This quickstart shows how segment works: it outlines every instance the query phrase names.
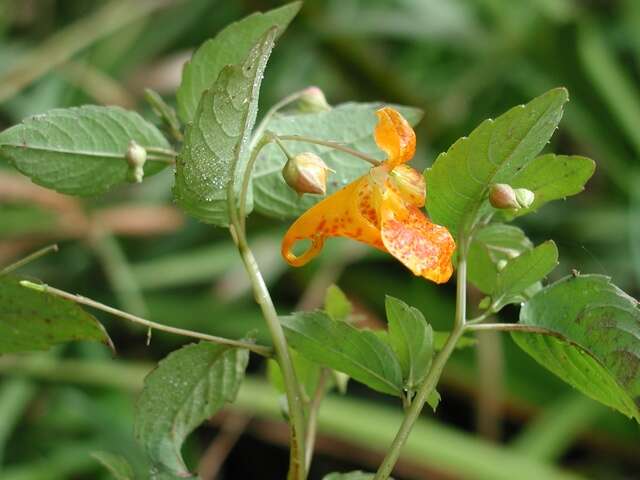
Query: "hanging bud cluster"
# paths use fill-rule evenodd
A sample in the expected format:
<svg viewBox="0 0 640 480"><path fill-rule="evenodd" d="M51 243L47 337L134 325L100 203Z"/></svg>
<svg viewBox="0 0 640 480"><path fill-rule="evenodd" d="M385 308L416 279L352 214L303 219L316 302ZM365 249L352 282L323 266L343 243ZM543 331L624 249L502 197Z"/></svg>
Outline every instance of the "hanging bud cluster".
<svg viewBox="0 0 640 480"><path fill-rule="evenodd" d="M128 146L125 156L127 162L129 166L129 180L136 183L141 183L144 176L144 164L146 163L147 155L145 148L136 143L134 140L131 140Z"/></svg>
<svg viewBox="0 0 640 480"><path fill-rule="evenodd" d="M288 185L296 192L301 195L305 193L326 195L327 172L331 170L319 156L310 152L304 152L288 159L282 171L283 177Z"/></svg>
<svg viewBox="0 0 640 480"><path fill-rule="evenodd" d="M510 209L517 210L530 208L535 199L535 194L530 190L523 188L513 188L507 184L493 184L490 189L489 198L490 203L494 208L501 209Z"/></svg>
<svg viewBox="0 0 640 480"><path fill-rule="evenodd" d="M298 110L305 113L317 113L331 110L331 106L329 105L323 92L320 88L313 86L304 90L298 100L297 105Z"/></svg>

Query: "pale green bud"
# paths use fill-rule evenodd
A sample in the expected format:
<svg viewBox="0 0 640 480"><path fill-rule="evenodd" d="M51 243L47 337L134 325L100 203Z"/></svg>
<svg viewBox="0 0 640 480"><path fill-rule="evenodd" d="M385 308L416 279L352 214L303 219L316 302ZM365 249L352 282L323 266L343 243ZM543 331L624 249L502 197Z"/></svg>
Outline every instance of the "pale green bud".
<svg viewBox="0 0 640 480"><path fill-rule="evenodd" d="M300 111L307 113L315 113L328 111L332 108L328 103L324 94L320 88L313 86L304 90L297 102L297 106Z"/></svg>
<svg viewBox="0 0 640 480"><path fill-rule="evenodd" d="M145 149L133 140L130 140L125 156L127 162L129 166L129 172L128 172L130 181L137 183L141 183L144 176L144 164L146 163L147 153Z"/></svg>
<svg viewBox="0 0 640 480"><path fill-rule="evenodd" d="M288 185L295 191L300 194L308 193L313 194L320 194L324 195L326 193L327 171L331 171L322 159L317 155L310 152L305 152L288 159L282 171L283 177Z"/></svg>

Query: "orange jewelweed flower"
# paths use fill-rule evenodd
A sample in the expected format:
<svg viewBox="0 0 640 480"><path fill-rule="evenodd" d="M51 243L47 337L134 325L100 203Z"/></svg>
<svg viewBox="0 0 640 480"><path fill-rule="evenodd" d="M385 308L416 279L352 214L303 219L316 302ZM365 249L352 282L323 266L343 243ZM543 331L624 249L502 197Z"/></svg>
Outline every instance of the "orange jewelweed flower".
<svg viewBox="0 0 640 480"><path fill-rule="evenodd" d="M426 186L423 176L405 163L415 155L416 135L406 120L394 109L387 107L377 110L378 122L374 134L377 145L387 154L387 160L374 167L365 175L318 203L296 220L286 233L282 243L282 255L291 266L303 266L319 253L327 237L341 236L357 240L389 253L411 270L414 274L439 283L444 283L451 277L453 269L451 260L456 244L447 228L431 223L421 209L425 203ZM297 257L291 250L295 243L307 239L311 241L309 249Z"/></svg>

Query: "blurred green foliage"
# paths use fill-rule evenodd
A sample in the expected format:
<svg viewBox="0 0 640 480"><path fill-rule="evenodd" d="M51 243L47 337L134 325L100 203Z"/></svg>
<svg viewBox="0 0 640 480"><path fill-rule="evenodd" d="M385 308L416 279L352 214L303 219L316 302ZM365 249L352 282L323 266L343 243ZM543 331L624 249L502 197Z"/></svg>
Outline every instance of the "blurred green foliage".
<svg viewBox="0 0 640 480"><path fill-rule="evenodd" d="M285 95L310 85L320 85L330 102L381 100L420 107L427 113L418 128L417 167L427 167L441 151L481 122L558 85L568 88L571 99L553 146L554 152L587 155L597 161L596 174L583 194L518 220L535 242L556 238L562 264L552 276L559 278L573 269L612 276L616 284L636 297L640 286L640 163L640 3L635 0L532 0L513 2L494 0L307 0L300 14L278 44L268 68L260 101L263 110ZM142 185L116 189L104 198L80 201L43 192L0 163L0 266L55 240L61 243L61 252L28 266L24 271L60 287L148 315L156 321L237 338L253 328L260 342L269 340L226 231L181 218L170 203L171 172L165 170ZM272 9L276 1L171 0L129 11L117 2L69 0L0 0L0 86L11 94L0 101L0 128L10 127L32 113L89 103L138 107L152 120L151 108L144 104L143 88L149 86L171 99L179 82L181 66L194 48L232 21L254 11ZM434 424L418 430L410 449L412 464L401 465L397 478L444 478L474 474L458 470L428 438L432 426L450 450L458 448L481 473L484 456L502 462L505 475L523 474L518 459L561 466L587 478L635 478L640 471L638 426L578 395L523 354L506 336L491 350L503 360L504 374L487 370L473 348L455 353L439 389L443 397ZM89 454L100 449L125 455L139 474L144 469L142 452L132 439L134 390L149 362L157 361L182 343L179 338L157 333L145 347L145 332L97 314L107 325L120 353L117 361L101 345L75 344L17 362L8 356L0 359L0 479L111 478ZM450 330L454 291L412 277L389 259L341 240L331 241L317 262L301 270L290 271L278 255L282 224L254 215L249 220L250 239L281 313L320 306L327 286L337 282L369 326L380 325L386 293L420 309L436 330ZM357 429L374 409L380 432L393 431L399 418L381 414L389 402L351 383L350 393L368 407L327 401L344 424L321 422L321 434L334 434L349 445L373 449L357 456L349 447L337 451L321 443L311 479L332 471L372 467L386 442ZM260 478L282 478L287 453L272 447L259 423L247 429L219 478L254 478L255 470L240 459L251 449L256 464L271 466ZM186 462L195 466L220 425L203 428L187 443ZM279 413L250 397L241 400L243 411L274 420ZM475 428L487 414L498 432L494 449L488 432ZM110 28L89 28L107 11ZM498 417L486 412L487 402L498 402ZM496 376L501 389L485 396ZM249 372L259 374L266 366L255 362ZM500 315L513 322L514 310L505 309ZM432 453L420 456L420 439Z"/></svg>

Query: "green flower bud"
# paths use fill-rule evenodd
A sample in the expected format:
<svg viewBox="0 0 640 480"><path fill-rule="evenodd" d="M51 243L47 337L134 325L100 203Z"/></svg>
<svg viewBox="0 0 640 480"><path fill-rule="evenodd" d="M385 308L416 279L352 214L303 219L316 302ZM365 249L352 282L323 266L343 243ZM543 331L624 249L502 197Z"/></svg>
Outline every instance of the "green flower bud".
<svg viewBox="0 0 640 480"><path fill-rule="evenodd" d="M480 309L484 310L488 309L491 306L492 300L490 296L485 296L480 302L478 306Z"/></svg>
<svg viewBox="0 0 640 480"><path fill-rule="evenodd" d="M494 184L490 187L489 198L490 203L494 208L501 209L516 209L520 208L514 189L509 184Z"/></svg>
<svg viewBox="0 0 640 480"><path fill-rule="evenodd" d="M502 259L498 261L496 265L498 271L502 271L507 265L508 264L507 260Z"/></svg>
<svg viewBox="0 0 640 480"><path fill-rule="evenodd" d="M327 171L331 171L322 159L316 154L309 152L304 152L288 159L282 171L283 177L288 185L295 191L301 195L305 193L325 195L326 191Z"/></svg>
<svg viewBox="0 0 640 480"><path fill-rule="evenodd" d="M133 140L130 140L125 156L127 162L129 166L129 180L136 183L141 183L144 176L144 164L146 163L147 153L145 149Z"/></svg>
<svg viewBox="0 0 640 480"><path fill-rule="evenodd" d="M515 194L517 201L521 208L529 208L533 203L535 199L535 193L525 188L515 188Z"/></svg>
<svg viewBox="0 0 640 480"><path fill-rule="evenodd" d="M307 113L314 113L327 111L331 110L331 106L328 103L324 94L320 88L313 86L304 90L297 102L297 106L300 111Z"/></svg>

